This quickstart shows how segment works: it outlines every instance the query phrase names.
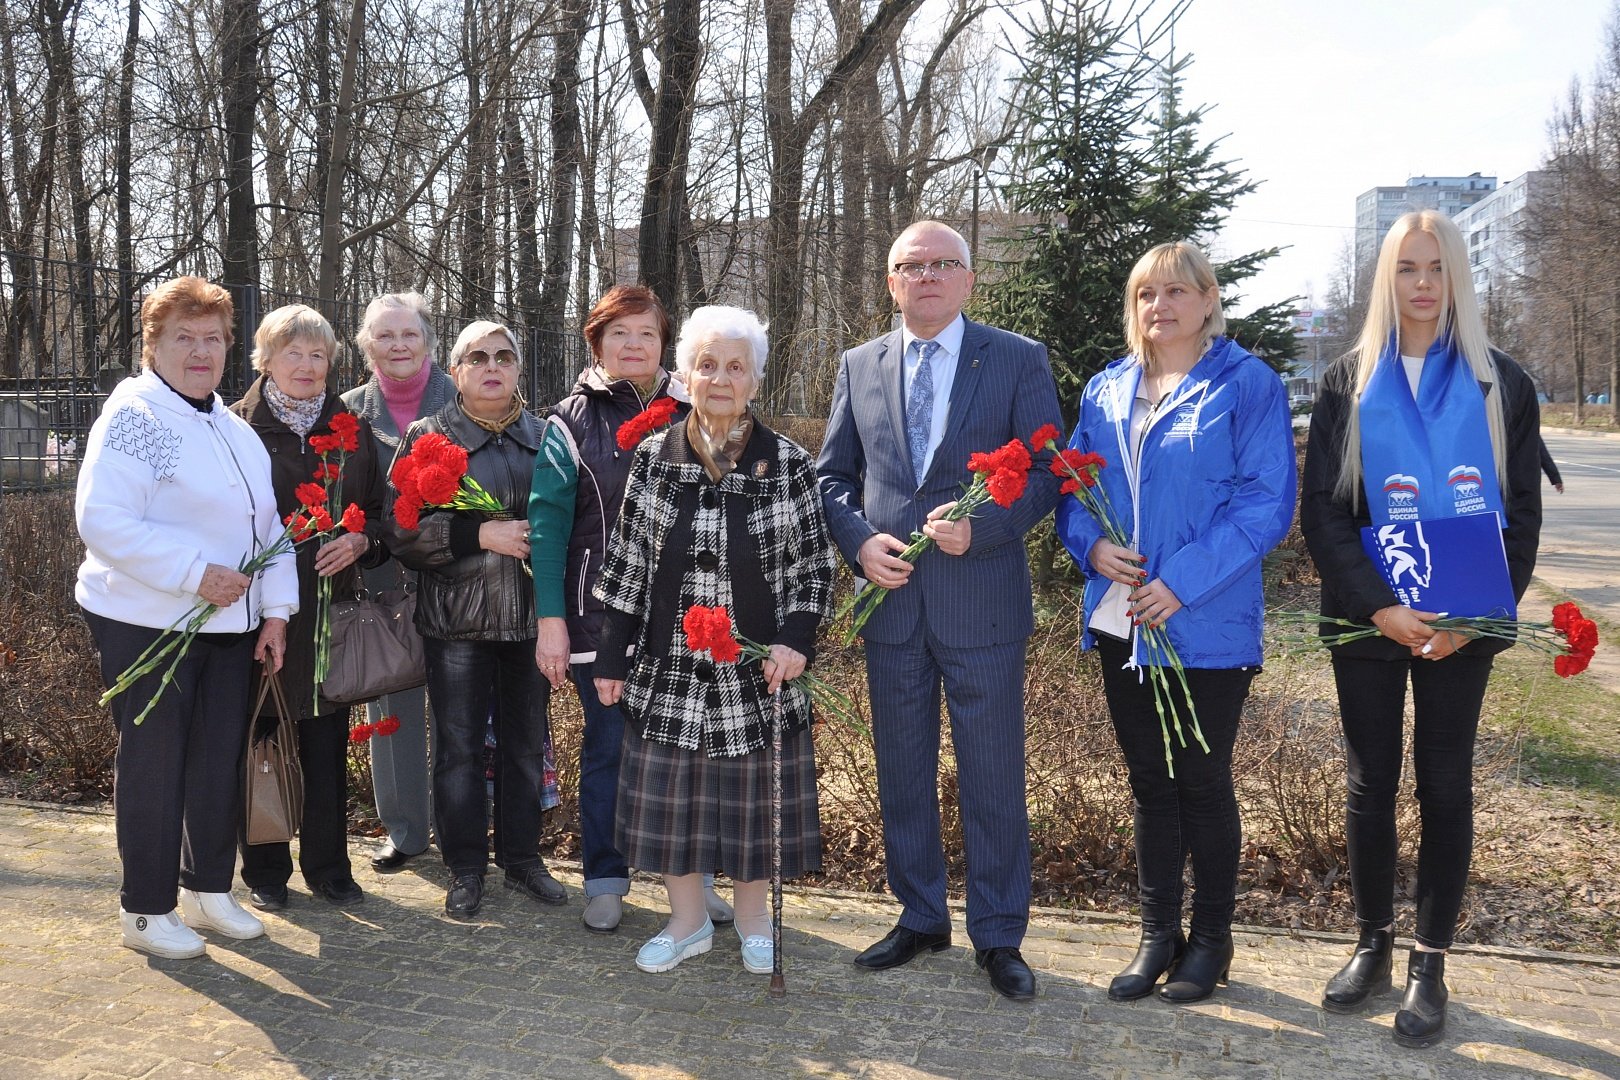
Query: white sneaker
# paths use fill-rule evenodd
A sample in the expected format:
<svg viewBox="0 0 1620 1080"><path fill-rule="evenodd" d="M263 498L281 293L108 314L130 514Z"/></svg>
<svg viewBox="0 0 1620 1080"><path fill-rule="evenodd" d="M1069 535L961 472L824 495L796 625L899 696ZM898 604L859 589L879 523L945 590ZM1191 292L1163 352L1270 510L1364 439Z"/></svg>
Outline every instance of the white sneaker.
<svg viewBox="0 0 1620 1080"><path fill-rule="evenodd" d="M205 940L180 921L174 911L160 915L132 914L120 909L120 917L123 931L122 944L127 947L161 957L176 959L196 957L205 954Z"/></svg>
<svg viewBox="0 0 1620 1080"><path fill-rule="evenodd" d="M264 924L255 916L243 909L230 892L204 893L183 888L179 890L181 916L187 925L195 929L211 928L229 937L241 940L257 938L265 933Z"/></svg>

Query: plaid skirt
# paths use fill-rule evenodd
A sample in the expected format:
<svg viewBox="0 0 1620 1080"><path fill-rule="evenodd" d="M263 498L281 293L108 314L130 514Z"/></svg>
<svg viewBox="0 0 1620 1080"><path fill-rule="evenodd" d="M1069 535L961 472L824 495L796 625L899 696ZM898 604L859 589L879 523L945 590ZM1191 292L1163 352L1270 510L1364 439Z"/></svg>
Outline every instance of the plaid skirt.
<svg viewBox="0 0 1620 1080"><path fill-rule="evenodd" d="M723 873L736 882L771 878L771 750L768 746L744 756L718 758L646 740L627 723L622 744L614 844L633 868L662 874ZM808 729L784 737L782 768L782 878L790 879L821 868L821 841L813 742Z"/></svg>

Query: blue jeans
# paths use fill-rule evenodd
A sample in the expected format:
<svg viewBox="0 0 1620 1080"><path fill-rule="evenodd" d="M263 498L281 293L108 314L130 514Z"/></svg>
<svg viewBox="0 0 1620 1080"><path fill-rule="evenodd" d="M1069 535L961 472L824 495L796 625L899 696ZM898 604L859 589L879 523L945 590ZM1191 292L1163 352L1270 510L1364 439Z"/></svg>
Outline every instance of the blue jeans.
<svg viewBox="0 0 1620 1080"><path fill-rule="evenodd" d="M432 714L433 795L436 837L446 866L453 875L486 873L489 857L484 751L490 704L493 700L497 740L495 808L500 865L513 875L540 864L539 846L548 696L534 661L534 639L512 642L453 641L424 637L430 703Z"/></svg>
<svg viewBox="0 0 1620 1080"><path fill-rule="evenodd" d="M581 827L584 885L586 898L609 894L623 896L629 893L629 871L625 858L614 846L616 804L624 717L619 705L603 706L594 685L594 663L574 663L570 672L581 702L584 720L580 751L579 810Z"/></svg>

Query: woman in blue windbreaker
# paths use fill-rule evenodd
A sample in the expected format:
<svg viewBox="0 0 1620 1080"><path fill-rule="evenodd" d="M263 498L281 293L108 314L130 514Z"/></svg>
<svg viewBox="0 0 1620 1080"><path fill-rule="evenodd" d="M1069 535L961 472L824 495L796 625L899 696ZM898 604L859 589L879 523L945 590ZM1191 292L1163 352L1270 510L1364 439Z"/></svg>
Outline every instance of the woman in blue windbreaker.
<svg viewBox="0 0 1620 1080"><path fill-rule="evenodd" d="M1217 283L1207 256L1186 242L1157 245L1137 262L1127 282L1123 322L1130 353L1091 378L1069 446L1104 457L1098 479L1132 547L1111 544L1092 515L1073 498L1059 504L1057 532L1085 575L1082 647L1099 649L1110 716L1128 768L1135 808L1135 839L1143 924L1139 952L1108 988L1112 1000L1144 998L1167 973L1160 997L1175 1003L1203 1000L1226 978L1233 951L1231 934L1241 826L1231 772L1231 755L1250 682L1260 669L1263 610L1261 558L1287 534L1294 508L1297 469L1284 383L1267 365L1227 338ZM1143 648L1137 625L1163 627L1179 657L1208 752L1195 741L1164 743L1151 680L1141 668L1163 661ZM1190 853L1195 885L1189 934L1182 931L1183 865Z"/></svg>

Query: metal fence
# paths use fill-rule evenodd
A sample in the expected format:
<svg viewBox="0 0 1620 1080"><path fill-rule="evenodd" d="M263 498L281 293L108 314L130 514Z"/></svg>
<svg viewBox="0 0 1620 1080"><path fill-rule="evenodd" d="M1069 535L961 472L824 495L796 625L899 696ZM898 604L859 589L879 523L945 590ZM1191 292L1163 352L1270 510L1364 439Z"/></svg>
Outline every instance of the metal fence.
<svg viewBox="0 0 1620 1080"><path fill-rule="evenodd" d="M0 490L34 489L72 484L89 429L113 385L139 367L139 305L155 276L0 251ZM335 366L334 383L343 389L363 382L369 375L353 341L364 312L364 303L320 304L313 298L258 287L228 284L238 313L237 340L230 353L219 391L228 403L237 399L255 377L251 367L252 340L262 315L284 304L305 303L328 312L341 347ZM589 357L582 336L528 328L523 314L495 312L486 317L501 318L516 331L525 349L522 390L532 407L554 401L566 391ZM460 329L468 320L438 315L431 320L440 343L437 359L442 366Z"/></svg>

